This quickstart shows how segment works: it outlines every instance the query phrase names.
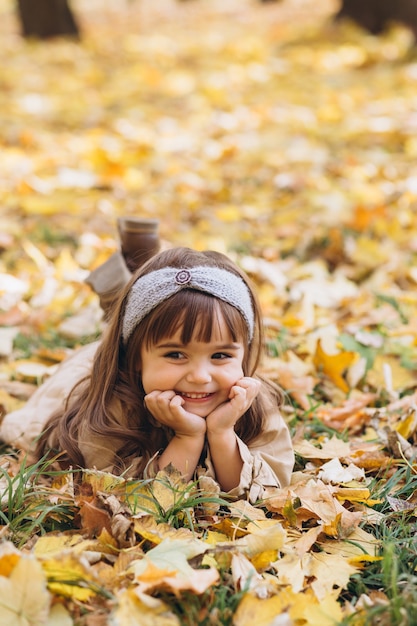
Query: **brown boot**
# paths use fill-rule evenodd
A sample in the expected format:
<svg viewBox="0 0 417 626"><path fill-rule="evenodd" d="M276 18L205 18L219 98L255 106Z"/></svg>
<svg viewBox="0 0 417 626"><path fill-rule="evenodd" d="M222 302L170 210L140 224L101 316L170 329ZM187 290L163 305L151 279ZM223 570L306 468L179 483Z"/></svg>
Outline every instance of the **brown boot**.
<svg viewBox="0 0 417 626"><path fill-rule="evenodd" d="M118 229L121 245L121 251L129 270L133 272L159 251L160 245L159 237L158 233L159 221L155 219L151 219L127 217L122 217L117 220Z"/></svg>
<svg viewBox="0 0 417 626"><path fill-rule="evenodd" d="M121 246L121 252L117 252L112 255L100 266L91 272L85 281L95 292L99 297L100 305L104 312L104 319L108 319L114 304L118 296L131 277L131 272L133 272L159 251L160 244L158 232L159 221L151 219L123 217L118 219L117 223Z"/></svg>
<svg viewBox="0 0 417 626"><path fill-rule="evenodd" d="M114 304L118 296L132 276L125 263L124 258L120 252L117 252L112 255L101 265L90 273L85 280L92 288L99 297L100 305L105 314L104 319L108 319Z"/></svg>

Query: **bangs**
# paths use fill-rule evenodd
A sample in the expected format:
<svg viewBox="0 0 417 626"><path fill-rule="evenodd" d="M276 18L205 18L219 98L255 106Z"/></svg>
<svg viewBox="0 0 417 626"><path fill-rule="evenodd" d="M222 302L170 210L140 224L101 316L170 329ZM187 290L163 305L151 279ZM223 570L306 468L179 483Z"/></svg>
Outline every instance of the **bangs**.
<svg viewBox="0 0 417 626"><path fill-rule="evenodd" d="M223 319L230 334L231 340L235 342L241 341L246 345L248 341L248 329L244 318L235 307L207 293L185 288L162 303L143 320L142 332L148 349L162 340L173 336L181 329L181 341L185 346L192 340L207 343L211 341L214 332L219 331L220 320Z"/></svg>

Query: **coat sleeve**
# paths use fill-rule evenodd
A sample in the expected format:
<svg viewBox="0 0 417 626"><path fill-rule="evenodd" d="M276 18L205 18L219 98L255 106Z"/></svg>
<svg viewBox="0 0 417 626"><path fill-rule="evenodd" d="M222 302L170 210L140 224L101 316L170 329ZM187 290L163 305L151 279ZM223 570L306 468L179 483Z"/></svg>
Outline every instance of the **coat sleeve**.
<svg viewBox="0 0 417 626"><path fill-rule="evenodd" d="M254 502L262 498L264 491L267 487L284 487L289 484L294 464L294 454L289 431L284 419L279 412L274 412L267 417L264 430L254 441L247 445L237 437L237 441L243 464L239 485L227 493L234 498L246 497L250 502ZM209 455L206 461L207 469L206 475L215 479L215 472Z"/></svg>
<svg viewBox="0 0 417 626"><path fill-rule="evenodd" d="M34 440L42 431L49 417L56 411L63 407L68 396L74 385L91 372L92 362L99 342L94 342L76 350L73 354L62 362L57 369L34 393L22 408L6 414L0 426L0 440L23 450L30 450Z"/></svg>

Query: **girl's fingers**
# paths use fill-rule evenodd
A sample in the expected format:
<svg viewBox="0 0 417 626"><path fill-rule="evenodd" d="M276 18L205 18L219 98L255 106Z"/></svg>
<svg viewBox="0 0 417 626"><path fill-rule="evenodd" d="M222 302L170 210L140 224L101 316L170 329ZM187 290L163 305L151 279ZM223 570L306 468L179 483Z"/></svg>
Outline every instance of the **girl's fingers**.
<svg viewBox="0 0 417 626"><path fill-rule="evenodd" d="M233 385L231 389L229 395L229 399L232 399L238 397L242 397L246 396L246 389L240 386L236 385Z"/></svg>
<svg viewBox="0 0 417 626"><path fill-rule="evenodd" d="M184 399L180 396L179 395L175 395L170 401L170 406L174 408L181 408L184 403Z"/></svg>
<svg viewBox="0 0 417 626"><path fill-rule="evenodd" d="M162 404L168 402L176 395L174 391L163 391L155 390L145 396L146 403L152 402L150 403L157 403Z"/></svg>

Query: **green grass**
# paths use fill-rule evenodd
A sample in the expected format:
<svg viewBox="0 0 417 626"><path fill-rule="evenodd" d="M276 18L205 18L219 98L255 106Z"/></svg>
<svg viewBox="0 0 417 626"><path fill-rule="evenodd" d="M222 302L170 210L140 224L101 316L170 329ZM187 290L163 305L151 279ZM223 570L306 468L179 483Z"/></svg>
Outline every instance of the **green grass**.
<svg viewBox="0 0 417 626"><path fill-rule="evenodd" d="M34 464L29 464L25 457L20 464L18 471L14 476L10 475L6 467L0 467L0 527L3 526L3 536L7 536L19 549L36 534L43 534L55 530L65 530L72 527L75 506L71 500L65 501L61 495L59 501L53 497L57 493L42 484L41 477L47 474L51 476L57 473L50 471L50 464L42 460Z"/></svg>
<svg viewBox="0 0 417 626"><path fill-rule="evenodd" d="M78 346L87 344L99 338L99 330L94 336L88 335L82 337L72 338L66 337L52 330L40 335L27 335L22 333L18 333L13 342L13 347L18 358L31 358L39 349L75 348Z"/></svg>
<svg viewBox="0 0 417 626"><path fill-rule="evenodd" d="M417 519L414 506L401 510L401 506L407 507L417 488L417 477L409 463L404 463L391 474L389 470L376 477L370 485L373 497L382 501L374 508L384 515L381 521L367 528L380 542L379 556L381 560L368 565L361 573L353 576L348 586L349 598L343 593L343 599L347 599L355 606L359 598L365 595L371 598L371 605L357 610L355 614L345 620L343 626L417 626ZM374 593L378 595L376 601Z"/></svg>

